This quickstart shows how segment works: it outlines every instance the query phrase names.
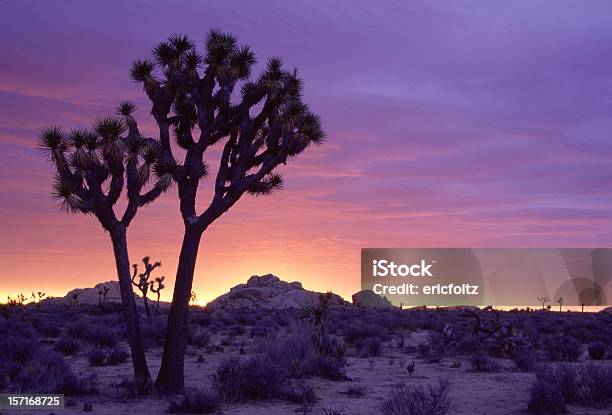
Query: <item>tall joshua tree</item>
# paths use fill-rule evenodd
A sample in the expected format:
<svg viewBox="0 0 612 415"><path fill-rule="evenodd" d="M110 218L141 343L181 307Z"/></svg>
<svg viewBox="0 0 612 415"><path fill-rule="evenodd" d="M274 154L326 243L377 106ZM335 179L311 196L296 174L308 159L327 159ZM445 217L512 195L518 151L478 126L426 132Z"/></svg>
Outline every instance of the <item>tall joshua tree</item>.
<svg viewBox="0 0 612 415"><path fill-rule="evenodd" d="M151 382L143 348L137 309L132 289L127 242L127 229L140 208L152 202L172 184L172 176L165 168L165 164L159 158L161 147L155 139L141 137L133 113L136 107L128 102L122 102L117 109L117 116L98 119L90 130L77 129L67 133L56 127L45 128L42 132L40 142L55 170L53 185L53 195L61 200L61 208L69 213L81 213L95 216L105 231L109 233L112 242L120 288L126 318L127 330L136 381L140 392L147 391ZM115 207L125 188L127 196L127 203L122 215L118 216Z"/></svg>
<svg viewBox="0 0 612 415"><path fill-rule="evenodd" d="M302 82L296 70L285 70L279 58L269 59L263 72L255 79L250 78L255 56L248 46L240 46L232 35L212 30L208 35L203 54L198 52L193 42L185 36L175 35L153 47L153 60L145 59L134 62L131 72L132 78L143 85L144 90L152 103L152 114L157 123L164 162L171 166L172 176L178 185L180 209L184 224L184 233L169 317L162 364L156 385L159 390L167 392L178 392L184 389L183 370L190 296L199 244L205 230L245 194L266 195L282 188L283 177L275 172L276 167L301 153L312 143L320 144L325 136L318 118L302 101ZM204 209L196 210L196 198L200 182L206 175L208 170L204 161L205 151L215 144L223 145L212 198ZM185 154L182 164L175 161L173 150L175 145L183 149Z"/></svg>

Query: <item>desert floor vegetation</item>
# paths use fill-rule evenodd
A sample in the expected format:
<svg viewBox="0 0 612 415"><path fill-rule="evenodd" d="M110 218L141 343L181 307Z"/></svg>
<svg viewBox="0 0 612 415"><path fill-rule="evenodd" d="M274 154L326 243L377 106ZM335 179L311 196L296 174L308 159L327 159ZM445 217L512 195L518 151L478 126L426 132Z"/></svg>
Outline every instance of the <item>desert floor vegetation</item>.
<svg viewBox="0 0 612 415"><path fill-rule="evenodd" d="M418 311L331 306L315 319L311 310L214 309L192 306L186 358L186 391L181 396L137 395L131 365L122 308L110 302L103 307L85 304L73 307L43 302L38 304L6 306L0 318L0 349L5 357L0 361L0 389L5 392L66 394L66 413L81 413L87 405L96 413L172 413L283 414L291 413L336 414L562 414L609 414L612 407L612 315L605 313L512 312L445 310ZM152 311L151 319L143 318L142 333L151 370L160 368L167 310L163 306Z"/></svg>

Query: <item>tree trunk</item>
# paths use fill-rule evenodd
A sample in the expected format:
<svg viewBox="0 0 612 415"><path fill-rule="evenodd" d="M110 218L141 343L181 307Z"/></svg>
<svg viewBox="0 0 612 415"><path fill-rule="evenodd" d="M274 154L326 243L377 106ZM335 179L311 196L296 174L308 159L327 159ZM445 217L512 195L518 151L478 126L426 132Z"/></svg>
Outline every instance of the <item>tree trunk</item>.
<svg viewBox="0 0 612 415"><path fill-rule="evenodd" d="M186 346L187 331L188 325L189 305L195 266L202 231L186 225L185 232L180 254L172 301L169 314L163 356L160 370L155 384L158 391L165 393L181 393L184 388L184 357Z"/></svg>
<svg viewBox="0 0 612 415"><path fill-rule="evenodd" d="M120 284L120 290L126 321L128 342L130 346L136 385L139 394L143 394L150 391L151 383L151 379L146 360L139 322L139 317L131 282L130 267L127 245L126 232L126 228L122 225L118 225L111 233L112 240L118 276Z"/></svg>
<svg viewBox="0 0 612 415"><path fill-rule="evenodd" d="M148 301L147 297L147 293L145 292L144 291L143 300L143 301L145 309L146 314L149 319L151 317L149 309Z"/></svg>

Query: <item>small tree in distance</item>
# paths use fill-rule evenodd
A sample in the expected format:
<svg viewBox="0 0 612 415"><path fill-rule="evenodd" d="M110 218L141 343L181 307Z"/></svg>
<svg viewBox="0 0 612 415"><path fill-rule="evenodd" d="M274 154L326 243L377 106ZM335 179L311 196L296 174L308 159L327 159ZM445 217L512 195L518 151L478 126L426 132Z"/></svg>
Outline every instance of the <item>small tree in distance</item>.
<svg viewBox="0 0 612 415"><path fill-rule="evenodd" d="M151 382L143 347L137 310L132 288L127 243L127 229L140 208L152 202L172 184L172 176L166 169L166 164L158 159L161 147L155 139L141 137L133 113L136 107L128 102L122 102L117 109L117 117L98 118L91 129L75 129L67 133L57 127L44 128L40 138L40 144L54 168L53 195L61 201L61 208L69 213L80 213L95 216L105 231L109 233L112 243L126 320L128 341L130 345L135 376L139 392L146 392ZM127 203L122 215L118 216L115 207L125 189ZM155 184L144 190L153 177Z"/></svg>
<svg viewBox="0 0 612 415"><path fill-rule="evenodd" d="M150 282L150 290L157 295L156 304L156 309L159 310L159 307L161 291L166 287L163 283L165 279L165 276L159 276L161 277L156 277L155 280Z"/></svg>
<svg viewBox="0 0 612 415"><path fill-rule="evenodd" d="M542 305L542 307L543 311L546 307L546 304L550 302L551 300L551 298L547 296L539 296L538 298L537 296L537 301L541 303Z"/></svg>
<svg viewBox="0 0 612 415"><path fill-rule="evenodd" d="M144 272L138 275L139 278L137 282L136 279L138 268L138 264L133 264L133 268L132 283L135 286L141 291L146 314L148 318L151 316L148 303L148 291L150 287L149 279L153 270L156 268L161 266L161 261L156 261L155 263L151 263L149 256L145 256L142 260L144 267Z"/></svg>
<svg viewBox="0 0 612 415"><path fill-rule="evenodd" d="M303 83L296 70L285 69L280 58L269 59L263 72L254 79L250 79L256 56L249 47L239 45L233 35L211 30L206 40L204 54L199 53L191 39L177 34L153 48L154 60L137 60L132 66L131 77L141 84L152 104L151 112L158 126L163 159L177 184L181 215L184 223L184 236L180 253L161 366L156 385L161 392L178 393L184 390L184 357L186 345L188 318L194 272L200 240L204 231L246 193L258 196L270 194L282 188L283 178L274 169L302 153L310 144L320 144L325 136L318 116L311 112L302 97ZM208 169L204 161L205 151L217 143L223 143L220 160L213 187L214 193L207 207L201 210L196 210L196 198L200 182L207 174ZM175 160L173 146L181 147L185 155L181 164ZM240 96L236 103L231 100L234 95ZM233 93L237 86L241 89L238 95Z"/></svg>

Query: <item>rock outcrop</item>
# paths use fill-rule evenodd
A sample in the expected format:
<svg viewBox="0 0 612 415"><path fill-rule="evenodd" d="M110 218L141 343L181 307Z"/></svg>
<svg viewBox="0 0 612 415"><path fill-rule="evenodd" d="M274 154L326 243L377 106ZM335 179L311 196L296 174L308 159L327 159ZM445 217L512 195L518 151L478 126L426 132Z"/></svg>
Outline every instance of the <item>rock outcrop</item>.
<svg viewBox="0 0 612 415"><path fill-rule="evenodd" d="M353 305L358 307L379 308L392 308L393 306L391 302L386 298L379 295L375 293L371 290L363 290L353 294L352 299Z"/></svg>
<svg viewBox="0 0 612 415"><path fill-rule="evenodd" d="M59 304L69 304L73 299L76 294L77 303L82 304L97 305L99 300L99 292L106 286L109 290L106 296L106 303L121 303L121 298L119 281L109 281L107 282L100 283L91 288L77 288L70 291L63 297L58 297L50 298L48 301ZM134 293L136 300L141 302L143 300L135 293Z"/></svg>
<svg viewBox="0 0 612 415"><path fill-rule="evenodd" d="M223 308L255 308L257 307L269 309L298 308L311 305L318 304L321 293L305 290L300 282L286 282L271 274L259 276L255 275L249 278L246 284L240 284L231 288L229 292L222 295L209 303L207 306L212 309ZM331 303L338 305L349 305L339 295L332 294Z"/></svg>

